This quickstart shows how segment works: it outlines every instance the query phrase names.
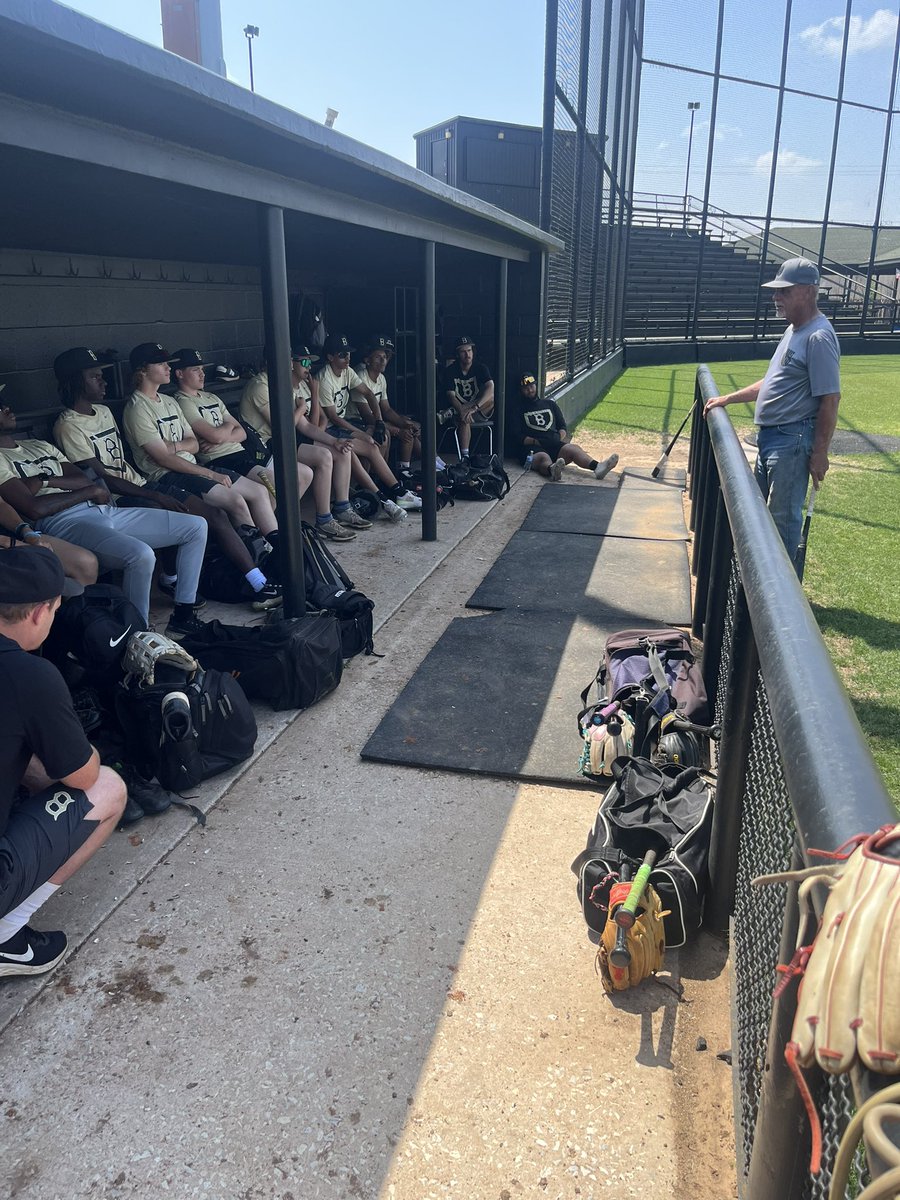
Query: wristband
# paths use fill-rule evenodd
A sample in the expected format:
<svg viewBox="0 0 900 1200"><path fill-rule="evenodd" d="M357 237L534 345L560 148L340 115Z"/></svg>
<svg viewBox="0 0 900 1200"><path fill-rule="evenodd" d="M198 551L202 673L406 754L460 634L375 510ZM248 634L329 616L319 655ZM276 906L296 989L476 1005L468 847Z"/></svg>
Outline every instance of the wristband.
<svg viewBox="0 0 900 1200"><path fill-rule="evenodd" d="M24 530L33 530L33 527L29 521L21 521L15 528L13 535L16 539L21 541L24 540L23 533Z"/></svg>

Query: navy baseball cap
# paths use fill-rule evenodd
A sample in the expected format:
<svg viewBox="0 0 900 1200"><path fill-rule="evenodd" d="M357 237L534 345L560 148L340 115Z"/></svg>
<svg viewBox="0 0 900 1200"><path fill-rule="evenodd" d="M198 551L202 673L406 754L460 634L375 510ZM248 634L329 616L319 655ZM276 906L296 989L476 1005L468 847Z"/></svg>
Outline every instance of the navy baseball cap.
<svg viewBox="0 0 900 1200"><path fill-rule="evenodd" d="M325 341L324 348L326 355L330 355L351 354L355 349L346 336L340 335L328 335Z"/></svg>
<svg viewBox="0 0 900 1200"><path fill-rule="evenodd" d="M69 597L82 594L84 590L82 585L66 577L61 562L52 551L43 546L18 547L5 551L2 556L2 569L0 573L0 605L36 604L51 600L58 596Z"/></svg>
<svg viewBox="0 0 900 1200"><path fill-rule="evenodd" d="M470 337L463 335L457 339L455 349L458 350L464 347L470 346L474 348L475 344L474 342Z"/></svg>
<svg viewBox="0 0 900 1200"><path fill-rule="evenodd" d="M172 363L175 359L160 343L142 343L132 349L129 355L129 362L132 370L138 370L141 366L162 363Z"/></svg>
<svg viewBox="0 0 900 1200"><path fill-rule="evenodd" d="M113 365L109 362L102 360L95 351L85 347L74 347L63 352L54 359L53 368L58 380L77 372L98 367L103 368Z"/></svg>
<svg viewBox="0 0 900 1200"><path fill-rule="evenodd" d="M311 352L307 346L303 345L298 345L293 348L291 352L292 361L298 361L307 360L311 363L319 362L319 356Z"/></svg>
<svg viewBox="0 0 900 1200"><path fill-rule="evenodd" d="M169 360L174 370L184 370L194 367L207 367L213 364L209 361L204 359L200 351L192 348L182 348L174 353L174 357Z"/></svg>

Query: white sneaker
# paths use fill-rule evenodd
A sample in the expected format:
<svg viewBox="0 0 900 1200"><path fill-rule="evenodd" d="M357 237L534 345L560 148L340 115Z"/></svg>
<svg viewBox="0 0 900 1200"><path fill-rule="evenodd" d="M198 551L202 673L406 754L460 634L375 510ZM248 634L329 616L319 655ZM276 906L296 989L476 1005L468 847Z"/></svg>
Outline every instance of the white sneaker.
<svg viewBox="0 0 900 1200"><path fill-rule="evenodd" d="M594 474L598 480L602 480L617 464L619 460L618 454L613 454L605 460L599 463L594 469Z"/></svg>
<svg viewBox="0 0 900 1200"><path fill-rule="evenodd" d="M407 490L401 494L397 496L394 502L402 509L409 511L416 511L422 509L422 499Z"/></svg>
<svg viewBox="0 0 900 1200"><path fill-rule="evenodd" d="M383 511L393 523L399 523L408 519L408 515L406 511L391 500L386 499L381 502Z"/></svg>
<svg viewBox="0 0 900 1200"><path fill-rule="evenodd" d="M553 462L550 469L550 477L552 481L559 482L562 476L566 463L562 458L559 458Z"/></svg>

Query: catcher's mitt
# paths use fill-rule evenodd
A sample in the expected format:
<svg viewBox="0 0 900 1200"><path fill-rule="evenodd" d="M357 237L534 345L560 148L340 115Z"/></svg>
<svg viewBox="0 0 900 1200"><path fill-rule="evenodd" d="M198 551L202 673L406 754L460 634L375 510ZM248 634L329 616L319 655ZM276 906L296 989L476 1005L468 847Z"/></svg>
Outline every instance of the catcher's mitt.
<svg viewBox="0 0 900 1200"><path fill-rule="evenodd" d="M665 947L663 918L665 914L657 891L648 884L639 901L635 923L626 932L625 943L630 959L627 966L617 966L609 960L615 946L619 928L615 921L615 913L627 898L631 887L630 881L613 884L610 894L609 912L597 953L596 963L604 990L609 993L633 987L663 967Z"/></svg>
<svg viewBox="0 0 900 1200"><path fill-rule="evenodd" d="M886 856L882 851L900 839L900 824L883 827L871 835L858 835L833 854L816 850L809 853L840 860L832 865L758 879L756 883L801 879L798 898L808 917L801 922L795 954L789 966L778 968L783 976L775 992L778 996L795 976L803 976L790 1040L784 1054L797 1080L813 1125L813 1172L818 1170L820 1139L817 1116L800 1068L816 1063L824 1070L835 1075L849 1071L858 1057L870 1070L887 1074L900 1074L900 860ZM809 891L819 882L830 889L817 934L811 943L806 945L812 913Z"/></svg>

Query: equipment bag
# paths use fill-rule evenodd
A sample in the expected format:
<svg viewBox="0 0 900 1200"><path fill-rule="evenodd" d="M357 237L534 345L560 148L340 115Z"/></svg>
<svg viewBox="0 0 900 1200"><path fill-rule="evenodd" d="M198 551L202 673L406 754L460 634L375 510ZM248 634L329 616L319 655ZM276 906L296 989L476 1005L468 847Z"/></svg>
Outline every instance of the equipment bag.
<svg viewBox="0 0 900 1200"><path fill-rule="evenodd" d="M680 947L700 925L708 877L708 858L713 812L713 796L697 768L668 765L660 769L646 759L622 757L612 763L613 780L602 801L584 851L574 861L571 868L578 878L577 893L589 928L601 934L606 923L610 889L618 879L622 862L628 861L633 877L649 849L657 851L658 858L651 872L650 883L658 891L664 911L666 947Z"/></svg>
<svg viewBox="0 0 900 1200"><path fill-rule="evenodd" d="M509 478L498 455L494 454L481 461L483 465L479 467L465 461L450 465L447 470L453 485L453 494L456 499L486 501L502 499L510 490Z"/></svg>
<svg viewBox="0 0 900 1200"><path fill-rule="evenodd" d="M689 636L681 630L665 627L658 629L629 629L610 635L606 640L604 658L595 677L581 693L582 708L578 716L579 735L583 737L586 729L597 721L598 715L612 703L618 703L634 724L633 753L639 757L649 757L657 750L663 721L671 714L700 726L705 726L709 719L707 695L700 670L694 659ZM597 689L597 701L589 706L588 698L593 686Z"/></svg>
<svg viewBox="0 0 900 1200"><path fill-rule="evenodd" d="M436 505L438 512L447 505L454 506L455 502L453 496L453 483L449 468L444 468L436 471ZM400 481L411 493L424 500L424 478L422 470L402 470L400 474Z"/></svg>
<svg viewBox="0 0 900 1200"><path fill-rule="evenodd" d="M361 652L368 656L374 654L373 635L373 616L374 602L361 591L318 582L308 592L308 602L313 610L325 610L335 614L339 623L343 659L348 659Z"/></svg>
<svg viewBox="0 0 900 1200"><path fill-rule="evenodd" d="M322 537L311 524L302 522L302 532L306 593L308 601L315 585L321 583L353 590L354 585L338 562L331 553Z"/></svg>
<svg viewBox="0 0 900 1200"><path fill-rule="evenodd" d="M57 612L42 651L42 655L58 666L71 656L85 669L88 678L116 683L122 676L122 659L131 633L146 630L147 626L140 613L117 586L103 584L85 586L83 594L64 601Z"/></svg>
<svg viewBox="0 0 900 1200"><path fill-rule="evenodd" d="M214 668L236 679L249 699L266 702L276 711L307 708L335 689L341 681L343 666L340 625L334 613L326 612L250 627L227 625L215 620L206 623L199 633L183 640L181 645L206 668Z"/></svg>
<svg viewBox="0 0 900 1200"><path fill-rule="evenodd" d="M256 721L249 703L240 686L228 675L215 670L197 670L191 677L175 668L157 668L158 682L150 684L131 674L118 687L115 704L117 717L125 737L127 760L146 778L156 777L166 789L182 792L197 786L200 782L243 761L252 754L257 735ZM164 702L174 692L186 696L190 710L190 729L164 730Z"/></svg>

